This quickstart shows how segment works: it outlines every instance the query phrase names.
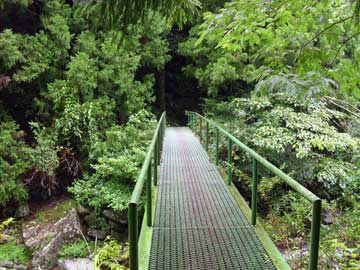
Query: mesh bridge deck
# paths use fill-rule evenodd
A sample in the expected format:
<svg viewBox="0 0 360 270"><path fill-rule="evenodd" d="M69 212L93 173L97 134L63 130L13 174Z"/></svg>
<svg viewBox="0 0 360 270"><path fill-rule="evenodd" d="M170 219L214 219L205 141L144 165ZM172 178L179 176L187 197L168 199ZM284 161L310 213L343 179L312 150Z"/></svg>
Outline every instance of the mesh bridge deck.
<svg viewBox="0 0 360 270"><path fill-rule="evenodd" d="M160 179L158 185L158 191L149 265L150 270L169 270L202 269L206 270L219 269L239 269L256 270L275 269L274 265L259 241L252 227L241 211L215 167L209 160L208 155L192 132L187 128L167 128L162 157Z"/></svg>

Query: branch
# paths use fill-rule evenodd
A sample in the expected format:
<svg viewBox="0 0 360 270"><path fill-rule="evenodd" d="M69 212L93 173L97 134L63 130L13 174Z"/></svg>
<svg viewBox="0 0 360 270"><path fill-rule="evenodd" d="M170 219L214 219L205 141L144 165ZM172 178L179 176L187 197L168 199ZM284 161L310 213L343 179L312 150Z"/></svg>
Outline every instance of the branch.
<svg viewBox="0 0 360 270"><path fill-rule="evenodd" d="M329 25L317 33L309 40L304 44L301 47L298 56L294 59L294 63L296 62L298 58L302 55L305 48L306 47L310 44L316 39L322 35L324 33L336 25L346 21L353 18L353 15L350 16L345 18L344 18Z"/></svg>
<svg viewBox="0 0 360 270"><path fill-rule="evenodd" d="M301 47L304 48L310 44L310 43L316 39L325 32L332 28L334 26L350 19L353 18L353 14L352 16L347 17L333 23L328 26L327 27L320 31L316 34L308 41Z"/></svg>
<svg viewBox="0 0 360 270"><path fill-rule="evenodd" d="M332 67L341 50L349 41L358 35L360 35L360 31L358 32L357 32L346 39L344 41L341 45L336 52L336 53L332 61L331 60L331 65Z"/></svg>
<svg viewBox="0 0 360 270"><path fill-rule="evenodd" d="M324 99L326 99L328 102L337 107L354 116L360 119L360 115L352 111L345 107L346 106L347 106L354 109L358 112L360 112L358 109L350 104L344 102L328 96L325 96ZM338 103L342 103L342 105L340 104Z"/></svg>

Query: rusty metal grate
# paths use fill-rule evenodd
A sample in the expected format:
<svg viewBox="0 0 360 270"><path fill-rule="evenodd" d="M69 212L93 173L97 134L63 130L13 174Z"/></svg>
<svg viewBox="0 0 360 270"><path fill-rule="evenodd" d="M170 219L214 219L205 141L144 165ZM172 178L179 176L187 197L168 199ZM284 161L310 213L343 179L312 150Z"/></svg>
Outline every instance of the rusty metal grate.
<svg viewBox="0 0 360 270"><path fill-rule="evenodd" d="M210 162L207 154L198 140L188 128L168 128L165 137L162 159L152 243L149 265L149 269L157 270L208 269L252 269L257 270L276 269L261 244L253 230L230 193L214 165Z"/></svg>

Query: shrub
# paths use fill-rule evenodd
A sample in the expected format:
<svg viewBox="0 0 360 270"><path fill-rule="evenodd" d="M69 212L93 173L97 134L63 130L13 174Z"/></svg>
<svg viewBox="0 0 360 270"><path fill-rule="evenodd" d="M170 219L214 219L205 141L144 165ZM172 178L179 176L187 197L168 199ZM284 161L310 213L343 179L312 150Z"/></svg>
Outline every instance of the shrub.
<svg viewBox="0 0 360 270"><path fill-rule="evenodd" d="M82 204L97 210L105 208L111 208L118 211L126 210L129 201L133 184L136 180L143 162L147 150L154 131L155 123L153 116L144 110L143 110L131 116L127 124L120 126L115 125L106 131L105 139L102 142L99 135L98 140L94 140L90 150L90 165L94 172L86 174L84 178L76 180L72 187L68 190L75 195L76 200Z"/></svg>

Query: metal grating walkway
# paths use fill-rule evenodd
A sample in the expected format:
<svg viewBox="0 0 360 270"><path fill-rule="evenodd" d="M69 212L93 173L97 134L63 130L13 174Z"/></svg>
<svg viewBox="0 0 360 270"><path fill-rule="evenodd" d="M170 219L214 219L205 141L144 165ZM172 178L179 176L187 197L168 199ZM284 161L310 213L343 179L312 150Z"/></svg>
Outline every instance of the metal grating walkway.
<svg viewBox="0 0 360 270"><path fill-rule="evenodd" d="M158 193L149 265L150 270L174 270L197 269L209 270L216 269L239 269L256 270L275 269L275 268L252 228L241 211L215 167L209 160L208 155L192 132L187 128L167 128L162 157L160 178L158 186Z"/></svg>

